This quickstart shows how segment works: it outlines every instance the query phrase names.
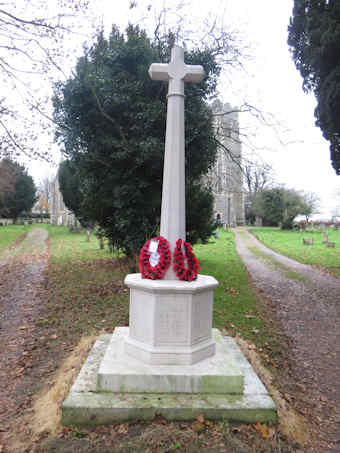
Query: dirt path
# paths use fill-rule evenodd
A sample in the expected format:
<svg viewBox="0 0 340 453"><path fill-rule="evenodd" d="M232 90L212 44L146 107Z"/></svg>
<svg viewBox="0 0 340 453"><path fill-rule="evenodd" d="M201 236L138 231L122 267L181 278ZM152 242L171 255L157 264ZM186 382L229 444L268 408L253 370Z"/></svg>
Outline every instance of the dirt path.
<svg viewBox="0 0 340 453"><path fill-rule="evenodd" d="M31 354L35 347L36 339L34 333L34 325L41 308L39 291L43 282L43 272L48 261L47 231L42 229L36 229L28 233L27 237L15 247L3 253L0 257L0 435L5 436L10 429L9 425L11 420L23 410L29 402L32 390L32 373L27 373L31 368Z"/></svg>
<svg viewBox="0 0 340 453"><path fill-rule="evenodd" d="M244 229L236 229L235 233L237 249L257 287L270 299L274 314L281 328L291 342L291 356L286 368L281 370L281 381L285 391L292 396L296 407L310 420L313 442L309 451L315 453L340 452L340 322L339 316L340 306L340 279L307 265L302 264L276 253L265 246Z"/></svg>

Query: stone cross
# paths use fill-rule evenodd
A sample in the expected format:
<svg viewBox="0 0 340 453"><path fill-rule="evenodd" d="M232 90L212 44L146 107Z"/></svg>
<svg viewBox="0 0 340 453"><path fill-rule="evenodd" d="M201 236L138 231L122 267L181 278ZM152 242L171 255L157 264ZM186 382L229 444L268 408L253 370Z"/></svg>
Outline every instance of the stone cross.
<svg viewBox="0 0 340 453"><path fill-rule="evenodd" d="M171 60L169 64L156 63L152 64L149 69L149 76L154 80L169 81L168 98L163 179L160 235L166 238L170 242L171 253L173 253L177 240L181 238L184 242L186 237L185 216L185 185L184 122L184 82L192 82L196 83L201 82L205 74L202 66L198 65L186 65L184 61L184 50L178 46L173 46L171 54ZM177 278L171 265L164 277L165 280L172 280Z"/></svg>

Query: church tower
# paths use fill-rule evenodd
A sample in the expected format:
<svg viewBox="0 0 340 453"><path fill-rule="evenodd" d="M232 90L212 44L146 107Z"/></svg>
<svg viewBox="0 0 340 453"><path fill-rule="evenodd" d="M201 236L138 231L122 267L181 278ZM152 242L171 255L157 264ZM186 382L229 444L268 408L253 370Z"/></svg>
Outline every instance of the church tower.
<svg viewBox="0 0 340 453"><path fill-rule="evenodd" d="M215 101L212 106L215 117L216 137L221 146L218 146L216 162L214 168L208 173L208 180L212 188L214 197L214 213L216 218L229 227L233 227L239 225L243 225L245 221L244 194L243 189L242 158L242 154L241 143L239 137L239 126L238 115L228 103L223 104L219 101Z"/></svg>

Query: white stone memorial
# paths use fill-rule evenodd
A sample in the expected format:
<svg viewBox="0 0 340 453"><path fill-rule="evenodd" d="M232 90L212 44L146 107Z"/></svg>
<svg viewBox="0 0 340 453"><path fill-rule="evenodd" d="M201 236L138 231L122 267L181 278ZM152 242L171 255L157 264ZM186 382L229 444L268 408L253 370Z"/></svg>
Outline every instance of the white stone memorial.
<svg viewBox="0 0 340 453"><path fill-rule="evenodd" d="M62 408L62 420L64 424L98 424L138 418L150 419L158 413L169 419L193 419L202 413L208 418L223 418L250 422L276 420L276 411L274 403L233 340L224 338L217 329L212 329L213 301L213 292L218 283L212 276L200 275L192 282L179 280L173 270L171 265L162 279L157 280L143 279L140 274L129 274L124 281L130 289L130 327L117 327L112 336L104 335L99 338ZM184 136L184 82L200 82L204 76L203 67L184 64L184 50L176 45L172 50L170 64L152 64L149 73L152 79L166 81L169 85L164 164L160 234L168 240L172 256L178 239L185 241L185 175Z"/></svg>
<svg viewBox="0 0 340 453"><path fill-rule="evenodd" d="M155 281L141 278L141 274L134 274L126 276L125 283L130 289L130 331L125 343L126 353L147 363L157 365L190 365L215 354L215 343L212 339L212 326L213 292L218 283L213 277L199 275L196 281L188 282L179 280L170 265L164 277ZM184 50L176 45L172 50L171 60L169 64L152 64L149 70L150 77L155 80L168 81L168 101L165 146L160 235L168 240L172 254L178 239L186 240L185 217L185 187L184 82L200 82L204 76L203 67L184 64Z"/></svg>

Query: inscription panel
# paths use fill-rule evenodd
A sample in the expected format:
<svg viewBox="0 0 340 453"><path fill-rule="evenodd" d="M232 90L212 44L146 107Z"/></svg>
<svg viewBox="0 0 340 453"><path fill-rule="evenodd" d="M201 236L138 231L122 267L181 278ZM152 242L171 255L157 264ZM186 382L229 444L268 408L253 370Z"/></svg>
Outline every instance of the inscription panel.
<svg viewBox="0 0 340 453"><path fill-rule="evenodd" d="M192 339L192 343L196 343L202 340L206 339L211 338L212 320L212 306L213 300L211 292L205 292L198 294L193 297L192 306Z"/></svg>
<svg viewBox="0 0 340 453"><path fill-rule="evenodd" d="M156 340L154 345L167 345L171 344L174 345L189 344L189 329L190 325L189 312L189 308L190 300L183 300L183 296L177 297L173 295L169 296L163 295L159 297L157 302L155 322Z"/></svg>
<svg viewBox="0 0 340 453"><path fill-rule="evenodd" d="M150 293L138 290L131 290L130 291L130 329L129 333L130 337L142 342L152 345L153 341L153 327L154 311L155 297Z"/></svg>

